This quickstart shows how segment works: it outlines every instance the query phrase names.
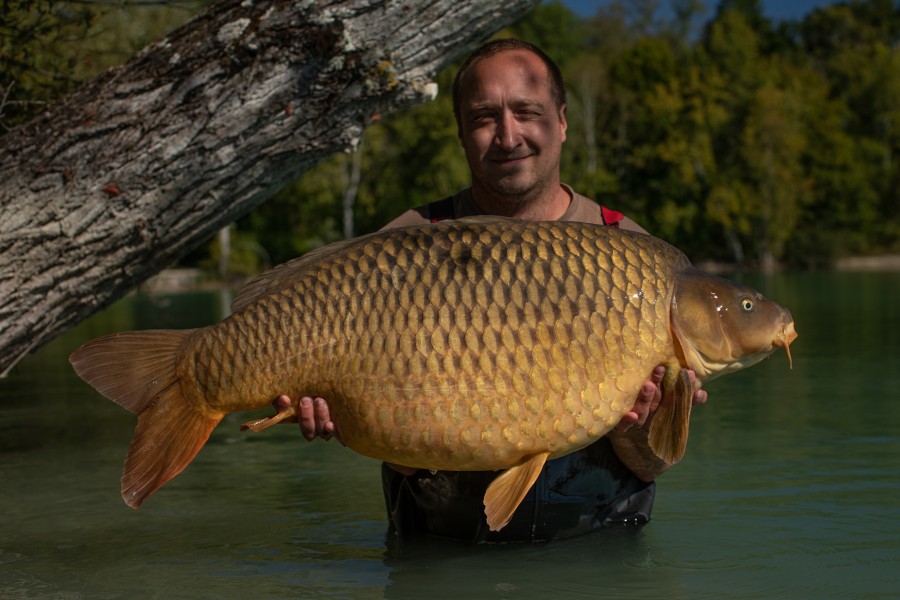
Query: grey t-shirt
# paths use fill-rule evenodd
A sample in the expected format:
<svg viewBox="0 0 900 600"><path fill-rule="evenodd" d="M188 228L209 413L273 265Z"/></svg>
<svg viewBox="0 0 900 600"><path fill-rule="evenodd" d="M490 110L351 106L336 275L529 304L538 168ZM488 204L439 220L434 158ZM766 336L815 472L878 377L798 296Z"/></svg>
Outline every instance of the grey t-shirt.
<svg viewBox="0 0 900 600"><path fill-rule="evenodd" d="M603 210L599 204L577 193L569 185L561 184L571 198L569 206L566 211L558 220L613 225L604 218ZM476 203L473 197L471 188L467 188L445 200L452 203L452 210L448 211L452 218L458 218L476 216L485 214ZM431 223L436 218L430 213L434 204L426 204L404 212L381 229L389 229L407 226ZM648 232L630 218L618 215L622 218L616 224L620 228L643 233ZM441 214L440 218L449 218Z"/></svg>

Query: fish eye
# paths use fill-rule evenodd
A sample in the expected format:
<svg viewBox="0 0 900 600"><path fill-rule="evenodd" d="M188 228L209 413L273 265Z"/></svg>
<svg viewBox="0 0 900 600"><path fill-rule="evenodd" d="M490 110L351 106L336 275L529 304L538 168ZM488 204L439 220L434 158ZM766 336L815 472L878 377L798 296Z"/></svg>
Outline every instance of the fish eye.
<svg viewBox="0 0 900 600"><path fill-rule="evenodd" d="M752 299L746 297L742 299L740 303L742 308L745 312L749 312L753 310L754 306L754 303Z"/></svg>

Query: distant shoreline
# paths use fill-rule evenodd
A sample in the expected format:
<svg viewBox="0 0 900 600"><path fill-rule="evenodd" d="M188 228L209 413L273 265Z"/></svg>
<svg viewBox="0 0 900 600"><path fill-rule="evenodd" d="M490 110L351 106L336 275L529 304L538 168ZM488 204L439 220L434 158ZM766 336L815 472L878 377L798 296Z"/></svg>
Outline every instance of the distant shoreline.
<svg viewBox="0 0 900 600"><path fill-rule="evenodd" d="M823 267L815 270L850 271L900 271L900 254L890 254L892 255L849 257L838 259L829 267ZM729 273L743 270L731 263L708 261L700 261L694 264L699 268L710 273L716 274ZM750 272L754 269L745 269Z"/></svg>
<svg viewBox="0 0 900 600"><path fill-rule="evenodd" d="M866 257L851 257L837 260L833 268L836 270L886 270L891 271L896 270L900 270L900 254L890 255Z"/></svg>
<svg viewBox="0 0 900 600"><path fill-rule="evenodd" d="M225 282L205 271L193 268L172 268L164 270L155 276L140 284L139 289L144 292L157 294L190 291L215 290L224 288L239 289L247 279L239 279ZM838 271L900 271L900 254L865 257L851 257L837 260L830 269ZM726 263L700 262L697 266L704 270L714 273L730 272L735 270L735 265Z"/></svg>

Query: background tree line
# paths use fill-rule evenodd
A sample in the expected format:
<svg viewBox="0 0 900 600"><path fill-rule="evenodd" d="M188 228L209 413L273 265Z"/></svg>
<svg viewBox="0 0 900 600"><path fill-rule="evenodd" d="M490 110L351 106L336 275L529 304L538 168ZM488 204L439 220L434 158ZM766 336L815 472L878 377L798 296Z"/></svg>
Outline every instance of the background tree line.
<svg viewBox="0 0 900 600"><path fill-rule="evenodd" d="M766 268L780 262L799 267L824 266L843 256L900 253L900 3L890 0L851 0L815 10L802 20L774 23L764 17L759 0L721 0L710 16L700 0L675 0L664 14L653 0L633 0L611 4L590 18L581 18L559 2L545 3L503 33L535 42L558 61L567 80L569 130L563 156L563 179L582 193L626 213L697 260L717 260ZM383 119L368 129L356 154L335 156L310 171L231 227L232 268L247 273L281 262L330 241L374 230L407 208L454 193L469 183L467 167L457 139L449 94L457 65L439 74L440 94L434 102ZM194 13L202 2L131 0L125 3L0 0L0 124L5 134L84 78L118 62ZM217 240L188 257L187 263L213 266L219 258Z"/></svg>

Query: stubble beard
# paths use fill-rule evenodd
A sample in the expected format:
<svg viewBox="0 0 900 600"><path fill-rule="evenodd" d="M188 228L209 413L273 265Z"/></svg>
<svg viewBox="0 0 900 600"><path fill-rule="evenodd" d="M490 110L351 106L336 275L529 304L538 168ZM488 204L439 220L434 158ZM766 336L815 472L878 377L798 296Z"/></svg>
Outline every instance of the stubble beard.
<svg viewBox="0 0 900 600"><path fill-rule="evenodd" d="M505 177L498 180L482 180L478 182L483 192L487 192L488 197L480 200L488 206L481 205L482 210L495 214L508 216L522 212L530 207L537 206L555 193L558 185L557 178L552 178L552 170L547 173L530 173L512 177Z"/></svg>

